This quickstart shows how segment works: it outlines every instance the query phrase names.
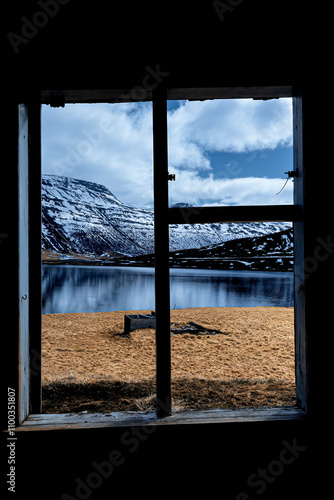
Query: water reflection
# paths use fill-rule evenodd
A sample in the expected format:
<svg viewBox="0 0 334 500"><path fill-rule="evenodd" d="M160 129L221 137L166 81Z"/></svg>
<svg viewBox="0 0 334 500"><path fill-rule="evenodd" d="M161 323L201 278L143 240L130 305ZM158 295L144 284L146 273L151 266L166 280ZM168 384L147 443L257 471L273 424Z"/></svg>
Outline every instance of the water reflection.
<svg viewBox="0 0 334 500"><path fill-rule="evenodd" d="M49 266L44 265L42 275L42 313L89 312L95 312L119 310L154 309L155 305L154 296L154 268L134 267ZM189 269L171 269L171 295L170 300L171 308L202 307L214 307L293 306L293 273L207 270Z"/></svg>
<svg viewBox="0 0 334 500"><path fill-rule="evenodd" d="M199 303L202 307L242 307L265 306L281 306L288 307L293 306L293 277L291 273L258 272L240 271L209 271L194 270L191 276L175 273L172 280L172 284L171 303L172 307L179 308L179 304L185 300L187 305L183 307L197 307Z"/></svg>

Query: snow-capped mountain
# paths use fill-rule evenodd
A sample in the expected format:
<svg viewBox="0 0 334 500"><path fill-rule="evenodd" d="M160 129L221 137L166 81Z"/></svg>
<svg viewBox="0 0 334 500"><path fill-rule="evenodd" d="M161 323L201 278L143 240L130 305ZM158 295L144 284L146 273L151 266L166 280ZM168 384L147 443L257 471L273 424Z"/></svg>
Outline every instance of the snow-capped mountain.
<svg viewBox="0 0 334 500"><path fill-rule="evenodd" d="M141 208L125 204L120 201L103 185L62 176L48 175L42 175L42 244L44 250L54 250L61 253L75 252L75 253L100 255L106 253L117 255L137 256L154 252L154 214L152 209ZM170 251L187 249L219 244L226 241L242 238L260 236L287 229L291 225L286 223L249 223L245 224L187 224L170 226Z"/></svg>

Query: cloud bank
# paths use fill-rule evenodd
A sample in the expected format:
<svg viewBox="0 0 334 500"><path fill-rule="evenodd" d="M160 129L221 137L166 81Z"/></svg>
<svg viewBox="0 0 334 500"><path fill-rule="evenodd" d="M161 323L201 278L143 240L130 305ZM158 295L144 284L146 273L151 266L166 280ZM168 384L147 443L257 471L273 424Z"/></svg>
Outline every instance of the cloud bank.
<svg viewBox="0 0 334 500"><path fill-rule="evenodd" d="M275 195L282 187L282 179L271 179L241 176L237 169L232 169L228 179L215 178L209 154L223 152L234 154L292 146L292 111L290 98L270 101L245 100L219 100L199 102L182 102L168 113L169 166L171 171L176 174L176 182L170 183L170 203L185 201L194 204L258 204L291 202L291 181L279 197ZM50 108L43 105L42 122L42 165L45 173L74 177L104 184L123 202L147 207L152 204L153 181L152 176L153 152L152 123L152 107L150 103L125 103L121 104L68 105L64 108Z"/></svg>
<svg viewBox="0 0 334 500"><path fill-rule="evenodd" d="M187 160L187 152L189 147L194 149L203 156L203 152L223 151L233 153L249 152L266 148L273 149L279 146L292 146L292 112L290 99L283 99L272 101L256 101L249 99L237 99L235 100L218 100L199 102L187 102L169 114L170 156L170 163L181 166L183 156L186 165L192 165ZM209 163L205 162L197 166L207 168Z"/></svg>

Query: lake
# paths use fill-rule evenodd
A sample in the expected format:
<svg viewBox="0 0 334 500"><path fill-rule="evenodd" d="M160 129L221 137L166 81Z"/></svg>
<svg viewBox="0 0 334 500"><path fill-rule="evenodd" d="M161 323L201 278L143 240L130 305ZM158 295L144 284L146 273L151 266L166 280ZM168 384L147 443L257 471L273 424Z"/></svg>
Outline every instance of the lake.
<svg viewBox="0 0 334 500"><path fill-rule="evenodd" d="M154 269L142 267L107 267L67 265L61 266L43 265L42 274L42 313L98 312L120 310L154 310L155 306L154 291ZM179 309L191 307L241 307L270 306L293 307L293 272L230 271L199 269L188 269L172 268L170 272L170 303L171 309Z"/></svg>

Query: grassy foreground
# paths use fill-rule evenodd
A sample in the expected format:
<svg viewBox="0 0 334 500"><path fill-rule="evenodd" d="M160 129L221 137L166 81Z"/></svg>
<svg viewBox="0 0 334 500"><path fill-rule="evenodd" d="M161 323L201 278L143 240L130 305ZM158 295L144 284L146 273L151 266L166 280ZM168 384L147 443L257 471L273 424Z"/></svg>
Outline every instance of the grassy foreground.
<svg viewBox="0 0 334 500"><path fill-rule="evenodd" d="M220 330L221 334L214 335L171 334L172 364L172 392L174 409L294 405L295 401L294 348L294 327L293 308L256 307L252 308L197 308L171 311L171 327L185 325L191 320L208 328ZM109 412L114 411L153 409L155 396L155 348L154 329L144 329L133 331L126 337L122 334L124 330L124 314L133 314L138 311L117 311L102 313L51 314L43 316L42 364L42 379L43 413L55 413L89 411Z"/></svg>

